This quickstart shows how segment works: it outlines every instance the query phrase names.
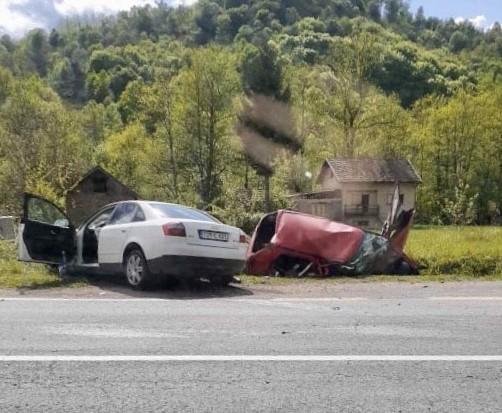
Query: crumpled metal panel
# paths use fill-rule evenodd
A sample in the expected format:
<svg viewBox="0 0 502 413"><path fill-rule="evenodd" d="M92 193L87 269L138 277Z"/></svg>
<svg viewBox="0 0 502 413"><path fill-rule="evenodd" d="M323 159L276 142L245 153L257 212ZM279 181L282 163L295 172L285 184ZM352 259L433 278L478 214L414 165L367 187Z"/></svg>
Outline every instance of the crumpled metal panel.
<svg viewBox="0 0 502 413"><path fill-rule="evenodd" d="M388 237L364 231L362 229L316 216L284 210L280 210L275 213L264 216L256 228L249 246L247 262L247 270L249 274L276 275L293 275L302 276L307 274L330 275L397 274L417 274L417 265L402 251L413 220L414 210L404 211L389 223Z"/></svg>
<svg viewBox="0 0 502 413"><path fill-rule="evenodd" d="M343 263L348 261L356 254L360 247L364 237L364 231L358 228L329 220L324 218L302 214L284 210L278 212L276 224L276 230L275 234L271 240L271 245L277 245L284 249L295 251L304 255L308 255L320 257L329 262L336 262Z"/></svg>

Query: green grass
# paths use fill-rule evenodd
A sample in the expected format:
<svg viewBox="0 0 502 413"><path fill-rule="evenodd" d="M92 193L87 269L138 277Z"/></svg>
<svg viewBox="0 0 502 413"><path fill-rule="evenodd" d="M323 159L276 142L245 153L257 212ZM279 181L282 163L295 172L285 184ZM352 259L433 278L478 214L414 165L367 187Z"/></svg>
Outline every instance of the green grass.
<svg viewBox="0 0 502 413"><path fill-rule="evenodd" d="M22 263L16 260L16 254L14 242L8 241L0 241L0 288L23 288L30 289L45 288L67 286L77 287L86 285L85 280L79 278L71 279L62 279L58 274L50 273L45 265L37 264L32 264Z"/></svg>
<svg viewBox="0 0 502 413"><path fill-rule="evenodd" d="M502 279L502 227L420 227L412 229L405 251L423 268L422 273L430 275L450 275L476 277L498 277Z"/></svg>

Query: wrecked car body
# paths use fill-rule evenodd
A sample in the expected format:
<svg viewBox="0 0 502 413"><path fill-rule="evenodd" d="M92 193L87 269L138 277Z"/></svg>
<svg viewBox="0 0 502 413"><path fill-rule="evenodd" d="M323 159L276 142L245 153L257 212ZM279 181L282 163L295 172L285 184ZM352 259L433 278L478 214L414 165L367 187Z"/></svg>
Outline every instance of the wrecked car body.
<svg viewBox="0 0 502 413"><path fill-rule="evenodd" d="M380 235L360 228L333 221L320 217L288 210L281 210L265 215L258 224L252 236L247 255L247 273L259 275L293 275L297 276L314 275L359 275L382 274L417 274L417 266L403 251L407 236L413 220L414 210L398 212L400 205L395 202Z"/></svg>

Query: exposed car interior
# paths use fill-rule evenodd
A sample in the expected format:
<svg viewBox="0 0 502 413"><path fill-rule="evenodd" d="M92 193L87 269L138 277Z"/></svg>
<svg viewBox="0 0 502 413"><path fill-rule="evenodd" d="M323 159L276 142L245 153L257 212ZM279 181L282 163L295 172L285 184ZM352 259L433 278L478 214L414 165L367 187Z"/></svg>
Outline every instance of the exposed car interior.
<svg viewBox="0 0 502 413"><path fill-rule="evenodd" d="M116 225L135 222L145 221L145 217L144 213L140 206L133 203L126 202L111 206L99 212L86 226L84 230L82 252L82 258L84 263L88 264L97 263L98 261L98 245L99 233L102 228L107 225Z"/></svg>
<svg viewBox="0 0 502 413"><path fill-rule="evenodd" d="M275 229L277 216L277 212L266 216L262 221L260 225L257 229L255 240L252 249L253 252L256 252L264 248L271 240L275 233Z"/></svg>
<svg viewBox="0 0 502 413"><path fill-rule="evenodd" d="M100 229L104 227L109 221L115 207L114 206L104 210L100 212L89 222L84 230L83 239L83 245L82 254L83 262L89 264L98 262L98 241L99 233Z"/></svg>

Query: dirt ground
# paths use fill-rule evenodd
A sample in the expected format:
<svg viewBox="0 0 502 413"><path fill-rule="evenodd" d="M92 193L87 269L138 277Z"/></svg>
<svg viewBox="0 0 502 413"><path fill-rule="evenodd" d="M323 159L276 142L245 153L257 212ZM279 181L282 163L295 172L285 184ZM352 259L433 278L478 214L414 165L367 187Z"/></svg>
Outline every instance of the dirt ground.
<svg viewBox="0 0 502 413"><path fill-rule="evenodd" d="M292 280L286 283L252 283L232 284L227 287L217 287L205 282L188 285L181 284L173 287L159 287L145 291L137 291L120 282L99 280L92 284L76 288L68 287L61 287L45 289L0 289L0 297L32 297L80 299L119 299L123 298L154 299L197 299L246 297L263 299L318 298L349 298L356 299L369 297L386 299L404 297L447 296L492 296L497 295L502 297L502 281L421 282L404 282L400 281L392 282L373 281L335 282L328 280Z"/></svg>

